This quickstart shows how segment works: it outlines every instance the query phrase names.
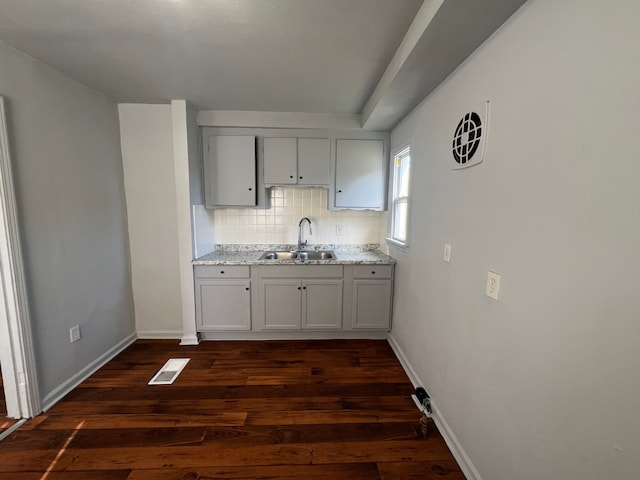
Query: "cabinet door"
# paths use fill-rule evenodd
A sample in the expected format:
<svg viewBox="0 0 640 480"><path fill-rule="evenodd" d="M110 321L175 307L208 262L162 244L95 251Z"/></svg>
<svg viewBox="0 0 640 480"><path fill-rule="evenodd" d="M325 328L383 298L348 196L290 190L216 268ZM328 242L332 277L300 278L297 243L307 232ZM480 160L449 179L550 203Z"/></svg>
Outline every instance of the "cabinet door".
<svg viewBox="0 0 640 480"><path fill-rule="evenodd" d="M297 147L296 138L264 138L264 181L266 185L270 185L297 184Z"/></svg>
<svg viewBox="0 0 640 480"><path fill-rule="evenodd" d="M304 280L302 283L303 294L302 315L302 327L308 329L340 329L342 317L342 280Z"/></svg>
<svg viewBox="0 0 640 480"><path fill-rule="evenodd" d="M250 280L240 281L204 281L196 283L196 315L199 331L223 330L251 330L251 309Z"/></svg>
<svg viewBox="0 0 640 480"><path fill-rule="evenodd" d="M351 140L337 139L335 191L335 206L339 208L368 208L382 210L384 206L385 175L384 144L383 140Z"/></svg>
<svg viewBox="0 0 640 480"><path fill-rule="evenodd" d="M323 138L298 138L298 185L329 185L330 146L330 139Z"/></svg>
<svg viewBox="0 0 640 480"><path fill-rule="evenodd" d="M299 281L293 280L269 280L262 283L262 291L264 311L264 329L300 329L301 305L301 285Z"/></svg>
<svg viewBox="0 0 640 480"><path fill-rule="evenodd" d="M208 148L205 154L204 172L205 180L205 195L206 207L225 206L256 206L256 169L255 136L210 136L208 143Z"/></svg>
<svg viewBox="0 0 640 480"><path fill-rule="evenodd" d="M391 280L353 280L352 326L356 329L388 329L390 326L391 304Z"/></svg>

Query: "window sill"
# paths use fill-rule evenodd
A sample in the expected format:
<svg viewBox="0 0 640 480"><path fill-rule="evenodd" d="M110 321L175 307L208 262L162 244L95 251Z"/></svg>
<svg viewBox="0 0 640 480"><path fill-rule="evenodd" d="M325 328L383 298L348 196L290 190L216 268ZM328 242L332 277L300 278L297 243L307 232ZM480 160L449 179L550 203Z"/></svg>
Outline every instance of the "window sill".
<svg viewBox="0 0 640 480"><path fill-rule="evenodd" d="M403 242L394 238L389 237L385 237L386 242L390 245L392 245L400 248L405 251L408 250L408 244L405 242Z"/></svg>

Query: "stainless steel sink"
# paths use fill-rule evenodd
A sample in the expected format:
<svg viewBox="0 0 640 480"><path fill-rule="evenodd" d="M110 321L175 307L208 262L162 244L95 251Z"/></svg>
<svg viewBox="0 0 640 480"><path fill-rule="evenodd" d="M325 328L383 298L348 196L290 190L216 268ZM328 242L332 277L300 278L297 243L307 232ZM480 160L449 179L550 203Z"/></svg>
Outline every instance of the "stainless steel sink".
<svg viewBox="0 0 640 480"><path fill-rule="evenodd" d="M318 251L265 251L260 258L260 260L331 260L335 260L337 257L333 251L323 250Z"/></svg>
<svg viewBox="0 0 640 480"><path fill-rule="evenodd" d="M270 260L292 260L297 258L297 252L293 251L266 251L260 258L262 261L263 259Z"/></svg>
<svg viewBox="0 0 640 480"><path fill-rule="evenodd" d="M298 254L297 259L302 260L335 260L336 257L333 251L300 251L296 253Z"/></svg>

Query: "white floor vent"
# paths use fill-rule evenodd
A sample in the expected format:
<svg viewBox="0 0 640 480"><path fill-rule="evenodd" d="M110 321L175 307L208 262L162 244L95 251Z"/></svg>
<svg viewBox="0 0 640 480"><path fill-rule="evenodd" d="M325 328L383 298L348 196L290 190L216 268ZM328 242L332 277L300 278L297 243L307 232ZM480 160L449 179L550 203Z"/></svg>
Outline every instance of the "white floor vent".
<svg viewBox="0 0 640 480"><path fill-rule="evenodd" d="M180 358L178 359L169 359L165 364L153 377L149 382L148 385L165 385L172 384L188 363L190 359L188 358Z"/></svg>

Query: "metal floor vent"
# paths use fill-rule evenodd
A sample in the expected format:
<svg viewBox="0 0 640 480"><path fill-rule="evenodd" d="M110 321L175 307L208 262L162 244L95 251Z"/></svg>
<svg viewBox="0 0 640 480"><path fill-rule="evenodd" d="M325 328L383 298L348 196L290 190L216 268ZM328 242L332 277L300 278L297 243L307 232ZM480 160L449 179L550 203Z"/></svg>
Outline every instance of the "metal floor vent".
<svg viewBox="0 0 640 480"><path fill-rule="evenodd" d="M190 359L188 358L179 358L177 359L169 359L165 364L153 377L148 383L148 385L165 385L172 384L188 363Z"/></svg>

